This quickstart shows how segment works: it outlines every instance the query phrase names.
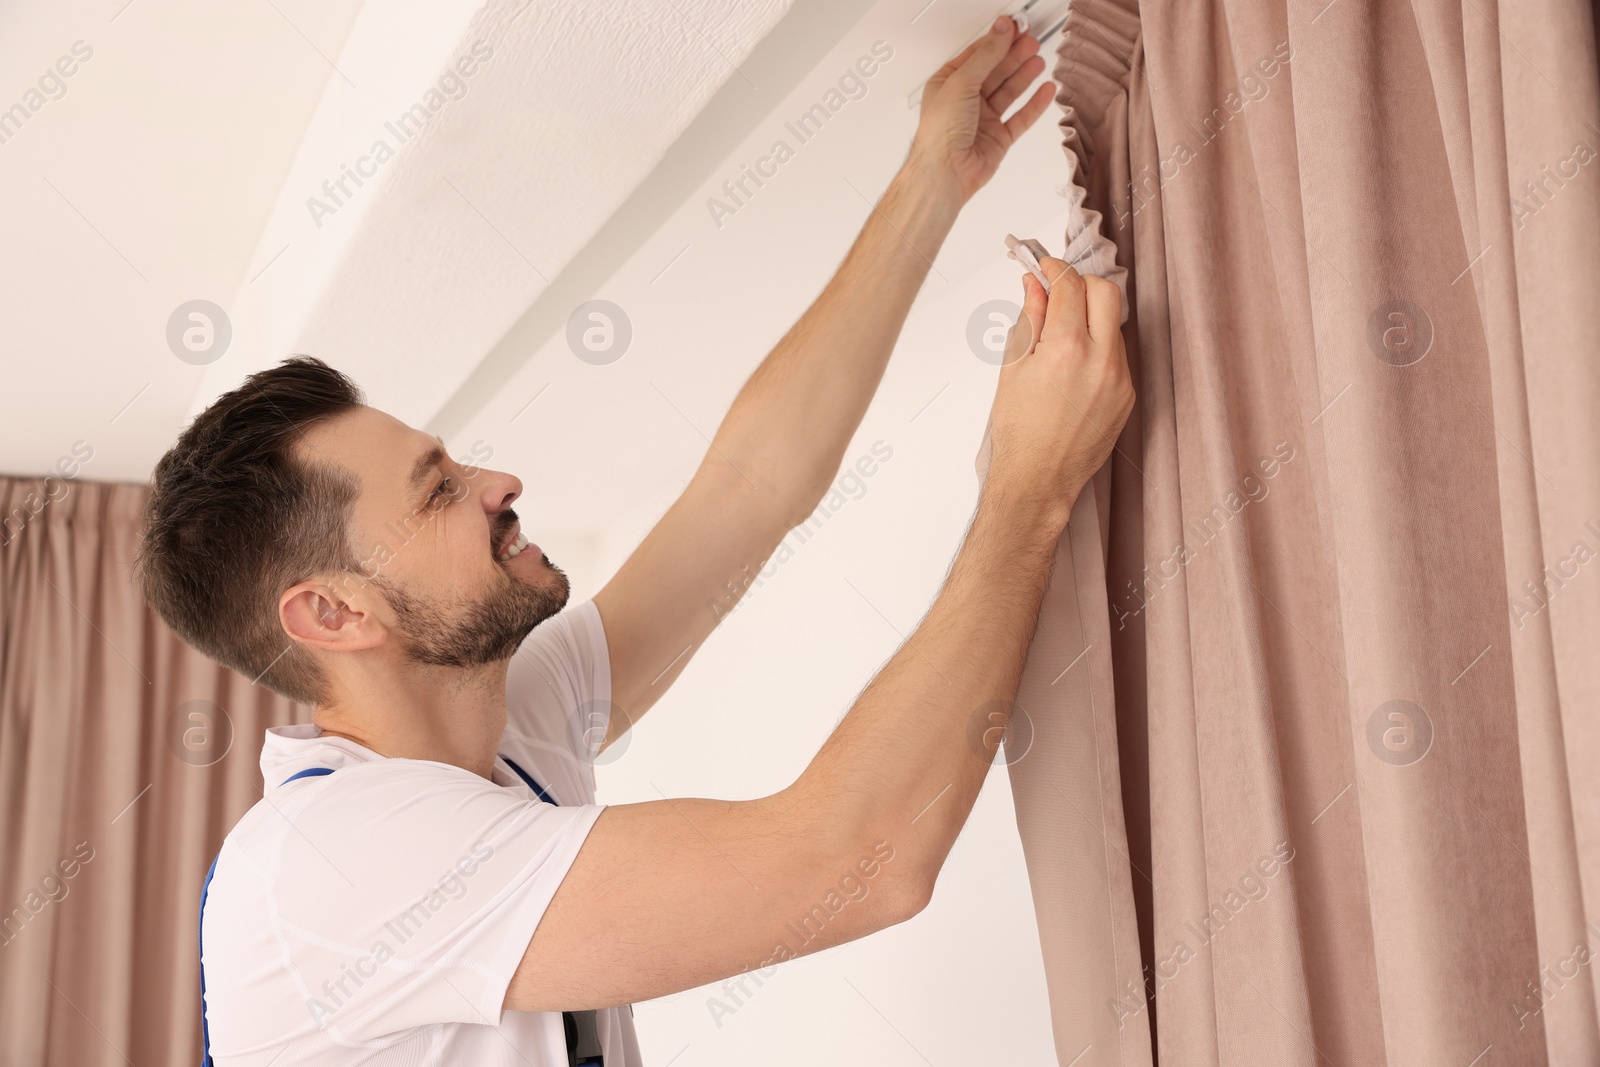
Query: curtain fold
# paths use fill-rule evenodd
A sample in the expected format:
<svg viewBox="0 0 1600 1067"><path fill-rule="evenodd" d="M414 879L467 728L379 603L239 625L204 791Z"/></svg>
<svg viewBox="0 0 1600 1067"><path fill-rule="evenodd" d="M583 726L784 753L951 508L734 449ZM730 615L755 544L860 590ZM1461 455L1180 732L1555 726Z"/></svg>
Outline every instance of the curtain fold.
<svg viewBox="0 0 1600 1067"><path fill-rule="evenodd" d="M1079 501L1060 551L1023 682L1007 756L1044 949L1058 1053L1062 1064L1551 1064L1600 1062L1592 952L1600 955L1600 785L1589 771L1600 749L1600 429L1600 106L1591 8L1545 0L1510 8L1492 3L1230 0L1204 5L1098 0L1071 7L1055 65L1064 149L1129 277L1128 352L1140 401L1111 459Z"/></svg>
<svg viewBox="0 0 1600 1067"><path fill-rule="evenodd" d="M59 479L0 478L0 854L8 860L0 875L0 1061L50 1065L194 1064L200 1051L197 939L198 896L205 873L229 827L261 796L257 741L268 726L309 721L309 711L217 665L184 643L146 607L131 573L148 487Z"/></svg>

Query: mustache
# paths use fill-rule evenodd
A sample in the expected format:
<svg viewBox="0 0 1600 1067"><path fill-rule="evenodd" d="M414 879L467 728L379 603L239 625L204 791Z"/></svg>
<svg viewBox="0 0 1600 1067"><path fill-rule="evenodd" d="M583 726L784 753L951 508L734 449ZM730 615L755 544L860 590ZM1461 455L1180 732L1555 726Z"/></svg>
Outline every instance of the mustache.
<svg viewBox="0 0 1600 1067"><path fill-rule="evenodd" d="M518 522L518 515L513 509L507 509L506 511L496 516L491 524L490 541L492 548L498 547L512 527Z"/></svg>

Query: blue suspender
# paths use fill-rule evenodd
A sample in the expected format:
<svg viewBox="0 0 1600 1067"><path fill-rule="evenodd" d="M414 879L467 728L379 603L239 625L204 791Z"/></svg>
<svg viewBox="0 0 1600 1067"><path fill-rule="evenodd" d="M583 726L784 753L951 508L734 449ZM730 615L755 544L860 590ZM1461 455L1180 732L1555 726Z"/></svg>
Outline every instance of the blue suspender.
<svg viewBox="0 0 1600 1067"><path fill-rule="evenodd" d="M201 959L200 976L201 1010L203 1052L201 1067L215 1067L210 1053L208 1025L205 1015L205 982L203 964L203 913L209 889L220 855L220 850L207 872L200 897L200 917L201 937L196 939ZM505 755L500 756L519 777L542 801L554 805L559 803L515 762ZM286 785L298 779L333 774L335 769L327 767L310 767L301 770L288 777L281 785Z"/></svg>
<svg viewBox="0 0 1600 1067"><path fill-rule="evenodd" d="M534 779L509 757L502 754L501 757L506 763L541 800L554 806L560 805L547 791L540 787Z"/></svg>
<svg viewBox="0 0 1600 1067"><path fill-rule="evenodd" d="M577 1012L565 1010L562 1014L570 1067L604 1067L597 1027L596 1013L593 1009ZM501 754L501 758L540 799L554 806L559 806L558 802L509 756Z"/></svg>
<svg viewBox="0 0 1600 1067"><path fill-rule="evenodd" d="M286 785L298 779L309 777L314 777L328 775L334 773L334 768L322 767L310 767L295 773L285 780L281 785Z"/></svg>
<svg viewBox="0 0 1600 1067"><path fill-rule="evenodd" d="M207 871L200 898L199 924L202 932L197 941L198 954L201 958L200 977L202 1036L203 1053L200 1067L214 1067L209 1047L209 1036L208 1025L205 1014L205 982L203 966L203 915L210 884L214 875L221 850Z"/></svg>

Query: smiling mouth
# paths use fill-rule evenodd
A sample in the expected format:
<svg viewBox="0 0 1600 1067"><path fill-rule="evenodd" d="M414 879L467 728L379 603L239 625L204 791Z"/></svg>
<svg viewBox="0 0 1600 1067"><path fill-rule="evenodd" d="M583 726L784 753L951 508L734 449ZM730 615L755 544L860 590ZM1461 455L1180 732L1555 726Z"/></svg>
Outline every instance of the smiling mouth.
<svg viewBox="0 0 1600 1067"><path fill-rule="evenodd" d="M500 552L498 559L502 562L506 562L518 555L528 547L530 543L525 535L518 531L514 539Z"/></svg>
<svg viewBox="0 0 1600 1067"><path fill-rule="evenodd" d="M520 530L520 523L516 522L513 514L512 521L507 538L501 545L496 555L496 559L503 563L512 559L529 547L530 543L528 539Z"/></svg>

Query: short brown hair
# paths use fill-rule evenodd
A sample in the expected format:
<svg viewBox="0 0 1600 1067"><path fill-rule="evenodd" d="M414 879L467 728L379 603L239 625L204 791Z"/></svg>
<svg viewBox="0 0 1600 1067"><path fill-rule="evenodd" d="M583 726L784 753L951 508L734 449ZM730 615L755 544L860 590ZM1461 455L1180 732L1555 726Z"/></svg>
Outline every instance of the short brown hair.
<svg viewBox="0 0 1600 1067"><path fill-rule="evenodd" d="M191 423L156 466L138 563L145 598L171 628L210 657L294 700L318 704L326 699L326 679L309 653L291 641L280 626L277 602L282 592L300 580L353 566L347 538L348 517L360 487L355 475L331 464L306 462L294 456L294 445L312 425L363 404L363 394L351 379L314 357L296 356L250 376L237 388L220 397Z"/></svg>

